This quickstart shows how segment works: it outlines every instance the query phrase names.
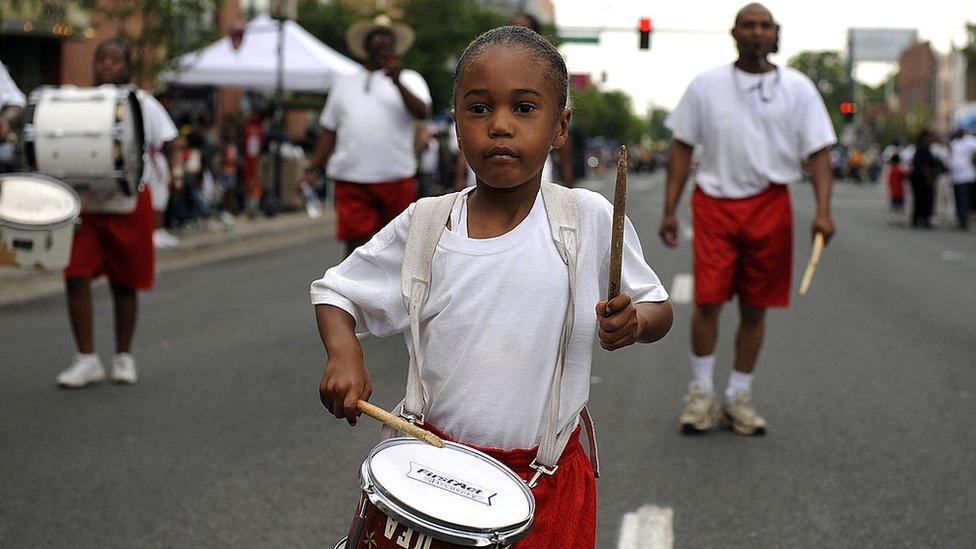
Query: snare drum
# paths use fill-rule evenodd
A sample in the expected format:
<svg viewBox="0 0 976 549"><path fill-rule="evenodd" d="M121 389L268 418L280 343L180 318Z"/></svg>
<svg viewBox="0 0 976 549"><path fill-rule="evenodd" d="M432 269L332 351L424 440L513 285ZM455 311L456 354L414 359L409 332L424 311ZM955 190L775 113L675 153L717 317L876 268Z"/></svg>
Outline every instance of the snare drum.
<svg viewBox="0 0 976 549"><path fill-rule="evenodd" d="M103 85L95 88L79 88L74 86L42 87L31 93L27 111L24 133L26 162L30 170L62 179L80 192L117 193L127 196L136 196L142 176L145 143L142 110L134 86Z"/></svg>
<svg viewBox="0 0 976 549"><path fill-rule="evenodd" d="M489 455L450 441L441 449L412 438L392 438L381 443L371 451L361 468L362 494L346 540L341 541L336 548L359 549L430 549L464 547L507 548L528 534L536 506L531 491L515 473Z"/></svg>
<svg viewBox="0 0 976 549"><path fill-rule="evenodd" d="M0 264L7 264L25 268L40 268L50 270L63 268L69 263L74 227L80 212L80 200L74 190L64 183L50 177L23 173L0 175Z"/></svg>

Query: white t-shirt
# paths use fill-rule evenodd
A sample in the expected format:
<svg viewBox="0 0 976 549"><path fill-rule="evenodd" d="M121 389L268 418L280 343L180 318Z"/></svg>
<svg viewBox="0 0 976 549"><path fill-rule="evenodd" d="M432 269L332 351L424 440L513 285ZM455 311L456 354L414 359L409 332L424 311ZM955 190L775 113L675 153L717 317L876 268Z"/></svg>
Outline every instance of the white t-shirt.
<svg viewBox="0 0 976 549"><path fill-rule="evenodd" d="M165 109L152 94L139 89L137 93L142 111L146 151L143 157L144 166L141 183L152 186L167 185L169 181L169 171L163 154L158 154L165 143L178 137L178 131ZM137 193L129 197L116 191L106 191L100 192L88 191L81 194L82 210L104 213L127 213L135 210L138 198ZM160 210L156 204L159 194L154 202L154 209Z"/></svg>
<svg viewBox="0 0 976 549"><path fill-rule="evenodd" d="M320 123L326 130L336 131L336 145L327 167L329 178L360 183L376 183L412 177L418 168L414 154L415 119L406 108L403 98L391 79L381 70L369 72L364 71L344 77L335 84L330 92L320 118ZM400 74L400 81L415 96L430 106L431 98L427 85L420 74L413 70L403 69Z"/></svg>
<svg viewBox="0 0 976 549"><path fill-rule="evenodd" d="M429 407L427 419L460 442L505 449L528 448L538 445L569 292L566 269L555 248L540 193L527 217L516 228L496 238L467 239L465 217L443 234L433 257L431 294L421 313L421 381ZM414 207L410 207L339 265L311 284L311 302L337 306L355 316L357 332L383 336L402 332L410 349L409 319L402 302L400 280L406 234ZM607 288L612 205L600 195L583 189L572 189L580 204L580 239L577 298L573 334L567 348L560 406L560 421L567 424L588 399L592 351L597 328L595 305ZM644 258L638 236L628 219L626 224L621 289L636 302L663 302L669 296Z"/></svg>
<svg viewBox="0 0 976 549"><path fill-rule="evenodd" d="M836 142L836 137L823 101L810 79L795 69L784 67L762 74L753 74L742 71L730 64L725 64L700 74L690 84L679 103L667 118L665 124L678 140L703 149L702 159L695 177L698 185L707 195L720 198L743 198L761 193L770 183L788 184L802 180L801 162L811 154Z"/></svg>
<svg viewBox="0 0 976 549"><path fill-rule="evenodd" d="M952 181L957 184L970 183L976 181L976 167L973 163L974 154L976 154L976 136L967 134L957 139L951 141L950 150L949 168Z"/></svg>
<svg viewBox="0 0 976 549"><path fill-rule="evenodd" d="M5 66L0 63L0 109L11 106L24 108L26 104L26 100L25 96L17 86L9 74Z"/></svg>

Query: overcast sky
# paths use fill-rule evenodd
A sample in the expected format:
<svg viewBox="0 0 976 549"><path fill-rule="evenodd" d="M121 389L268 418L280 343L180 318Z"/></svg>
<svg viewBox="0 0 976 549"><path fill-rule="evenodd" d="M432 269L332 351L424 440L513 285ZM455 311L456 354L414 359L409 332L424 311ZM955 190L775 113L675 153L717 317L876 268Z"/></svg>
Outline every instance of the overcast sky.
<svg viewBox="0 0 976 549"><path fill-rule="evenodd" d="M606 89L622 89L632 97L636 112L645 112L650 105L673 108L691 79L700 72L735 59L734 42L728 33L737 11L747 3L728 0L672 0L665 2L642 0L553 0L556 8L557 25L561 27L629 27L632 31L602 33L600 45L565 45L562 49L571 72L591 73L597 80L604 70L607 76ZM844 50L848 28L916 28L922 41L929 40L940 53L948 51L952 42L959 46L965 43L965 21L976 22L976 0L926 0L919 2L862 0L821 0L817 2L802 2L795 0L772 0L764 3L782 26L780 53L772 57L774 63L784 63L796 53L805 50ZM641 16L651 17L655 28L650 52L638 50L637 23ZM865 62L858 69L858 78L871 83L879 82L892 69L888 65ZM698 33L668 32L669 28L702 31Z"/></svg>

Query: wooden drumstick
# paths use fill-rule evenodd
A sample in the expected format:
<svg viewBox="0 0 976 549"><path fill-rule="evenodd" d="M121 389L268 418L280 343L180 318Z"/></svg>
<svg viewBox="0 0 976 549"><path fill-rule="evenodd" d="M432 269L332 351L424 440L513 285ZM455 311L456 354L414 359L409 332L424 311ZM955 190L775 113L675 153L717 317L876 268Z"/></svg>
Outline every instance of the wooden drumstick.
<svg viewBox="0 0 976 549"><path fill-rule="evenodd" d="M609 301L618 296L620 292L621 271L622 265L622 253L625 219L627 182L628 155L626 146L622 144L619 151L613 207L612 228L610 251L609 274L609 281L607 299Z"/></svg>
<svg viewBox="0 0 976 549"><path fill-rule="evenodd" d="M812 253L803 276L799 291L799 296L804 296L807 292L813 276L820 259L825 244L825 240L823 234L819 232L815 234Z"/></svg>
<svg viewBox="0 0 976 549"><path fill-rule="evenodd" d="M429 431L415 425L380 408L364 400L358 400L357 405L358 410L363 413L396 430L430 444L442 449L445 445L441 439Z"/></svg>

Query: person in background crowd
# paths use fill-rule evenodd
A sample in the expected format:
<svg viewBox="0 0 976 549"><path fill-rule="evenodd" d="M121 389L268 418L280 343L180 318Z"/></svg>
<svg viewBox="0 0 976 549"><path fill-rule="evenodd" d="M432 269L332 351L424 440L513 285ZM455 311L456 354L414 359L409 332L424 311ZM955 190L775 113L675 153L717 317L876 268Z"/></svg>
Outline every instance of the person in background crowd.
<svg viewBox="0 0 976 549"><path fill-rule="evenodd" d="M976 136L970 135L961 129L957 129L950 144L950 153L949 168L955 201L958 226L961 230L968 230L970 213L973 207L972 198L973 187L976 186Z"/></svg>
<svg viewBox="0 0 976 549"><path fill-rule="evenodd" d="M415 33L408 26L393 22L384 14L369 21L359 22L348 29L346 39L350 51L363 62L366 70L340 79L332 88L320 117L320 125L324 127L304 180L313 185L316 172L326 165L328 176L335 181L334 201L337 214L337 237L345 243L347 256L403 211L416 197L414 178L417 170L417 160L414 152L415 122L426 118L430 112L431 98L427 84L418 72L403 68L398 60L412 45Z"/></svg>
<svg viewBox="0 0 976 549"><path fill-rule="evenodd" d="M12 143L7 141L12 127L19 121L26 103L25 96L13 81L4 65L0 62L0 173L13 170L14 148Z"/></svg>
<svg viewBox="0 0 976 549"><path fill-rule="evenodd" d="M434 128L429 124L423 124L418 136L418 141L421 147L418 170L418 198L438 195L437 188L439 181L439 164L440 154L439 143L434 134Z"/></svg>
<svg viewBox="0 0 976 549"><path fill-rule="evenodd" d="M792 68L774 66L767 58L778 37L778 26L767 8L753 2L737 12L732 32L739 54L737 61L704 72L694 79L664 124L674 133L667 178L664 213L659 233L666 246L677 247L679 230L676 209L690 172L695 145L703 150L692 203L695 307L692 318L692 352L690 358L692 378L679 421L683 433L699 433L715 427L720 420L741 435L764 434L768 425L751 401L751 382L764 337L766 309L789 306L792 268L793 223L788 184L803 180L802 163L808 161L817 210L810 228L812 237L820 232L828 243L835 229L829 208L832 185L829 156L836 139L824 102L810 78ZM721 306L735 294L739 296L739 325L736 337L734 364L721 407L712 383Z"/></svg>
<svg viewBox="0 0 976 549"><path fill-rule="evenodd" d="M931 219L933 212L935 190L938 175L944 170L944 166L933 151L933 146L936 140L935 134L927 129L920 132L914 144L912 155L911 184L913 197L912 220L912 226L918 228L931 228Z"/></svg>
<svg viewBox="0 0 976 549"><path fill-rule="evenodd" d="M58 385L70 388L79 388L105 378L105 371L94 348L91 280L105 273L109 279L114 308L116 352L112 358L111 379L116 383L131 384L137 381L135 360L130 353L137 317L137 290L151 289L154 279L153 210L150 190L145 185L155 172L148 169L143 176L143 182L135 196L126 196L118 192L104 196L83 193L80 223L74 233L70 261L64 272L70 322L78 351L70 366L57 377ZM131 55L128 46L122 40L112 39L99 44L94 53L93 66L96 86L104 84L124 85L130 83ZM161 149L172 153L171 144L178 132L161 104L149 94L139 91L138 95L142 109L146 144L150 150Z"/></svg>
<svg viewBox="0 0 976 549"><path fill-rule="evenodd" d="M254 113L249 117L244 129L243 136L244 142L243 146L244 168L244 205L245 213L252 219L256 216L263 191L260 166L264 137L264 126L260 114Z"/></svg>
<svg viewBox="0 0 976 549"><path fill-rule="evenodd" d="M896 152L891 155L888 161L888 183L890 203L890 211L894 219L900 219L904 209L904 182L908 175L908 171L902 166L900 154Z"/></svg>

